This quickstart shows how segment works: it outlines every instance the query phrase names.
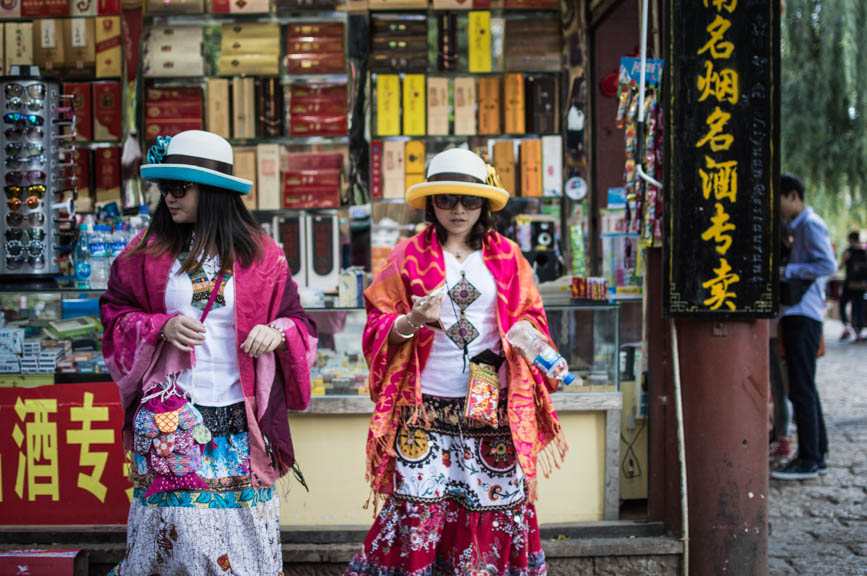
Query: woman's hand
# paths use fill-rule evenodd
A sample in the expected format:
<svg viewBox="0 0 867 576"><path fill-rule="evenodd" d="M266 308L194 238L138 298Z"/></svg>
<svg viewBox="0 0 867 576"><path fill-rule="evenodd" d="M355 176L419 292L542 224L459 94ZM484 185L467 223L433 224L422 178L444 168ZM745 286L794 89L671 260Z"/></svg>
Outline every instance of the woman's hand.
<svg viewBox="0 0 867 576"><path fill-rule="evenodd" d="M415 302L412 309L406 316L411 326L415 327L419 327L429 323L435 324L439 322L442 301L444 293L443 291L428 298L421 298Z"/></svg>
<svg viewBox="0 0 867 576"><path fill-rule="evenodd" d="M280 347L284 340L284 336L282 332L269 326L260 324L254 327L241 347L244 352L248 353L251 357L255 358L273 351Z"/></svg>
<svg viewBox="0 0 867 576"><path fill-rule="evenodd" d="M525 349L517 344L511 344L512 350L516 352L531 363L535 360L535 355L531 356L531 352ZM521 320L515 324L521 323L526 324L531 331L539 333L535 326L531 323L525 320Z"/></svg>
<svg viewBox="0 0 867 576"><path fill-rule="evenodd" d="M181 351L191 352L194 346L202 344L205 340L205 327L199 320L189 317L181 315L177 315L169 319L164 325L162 330L165 340Z"/></svg>

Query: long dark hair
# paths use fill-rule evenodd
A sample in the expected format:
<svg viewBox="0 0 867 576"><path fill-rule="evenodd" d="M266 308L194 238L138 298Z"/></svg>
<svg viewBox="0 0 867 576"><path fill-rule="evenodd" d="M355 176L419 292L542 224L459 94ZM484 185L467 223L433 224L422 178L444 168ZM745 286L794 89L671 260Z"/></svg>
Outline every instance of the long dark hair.
<svg viewBox="0 0 867 576"><path fill-rule="evenodd" d="M158 255L168 252L175 256L187 251L181 267L182 273L199 270L208 249L214 245L223 271L231 270L236 257L245 268L262 257L263 230L247 209L238 193L220 188L199 184L199 198L196 223L174 224L164 198L161 198L150 225L140 243L129 255L141 252L153 255Z"/></svg>
<svg viewBox="0 0 867 576"><path fill-rule="evenodd" d="M484 236L490 232L495 230L496 224L496 220L492 213L488 199L484 199L479 218L471 230L466 241L467 246L473 250L477 250L481 249ZM432 197L428 196L426 200L425 218L429 222L435 225L437 237L441 245L443 246L448 237L448 232L437 219L433 204Z"/></svg>

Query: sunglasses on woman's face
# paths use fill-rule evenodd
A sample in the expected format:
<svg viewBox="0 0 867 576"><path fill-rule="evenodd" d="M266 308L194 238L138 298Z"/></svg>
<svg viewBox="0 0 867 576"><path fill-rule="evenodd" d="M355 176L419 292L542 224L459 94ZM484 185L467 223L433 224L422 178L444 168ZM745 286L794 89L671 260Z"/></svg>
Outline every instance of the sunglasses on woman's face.
<svg viewBox="0 0 867 576"><path fill-rule="evenodd" d="M484 202L484 198L476 196L448 194L433 195L433 203L438 209L449 210L455 208L459 201L466 210L476 210L481 208Z"/></svg>
<svg viewBox="0 0 867 576"><path fill-rule="evenodd" d="M187 192L194 184L193 182L189 182L173 180L161 180L158 185L162 196L164 199L168 194L177 199L181 199L185 196Z"/></svg>

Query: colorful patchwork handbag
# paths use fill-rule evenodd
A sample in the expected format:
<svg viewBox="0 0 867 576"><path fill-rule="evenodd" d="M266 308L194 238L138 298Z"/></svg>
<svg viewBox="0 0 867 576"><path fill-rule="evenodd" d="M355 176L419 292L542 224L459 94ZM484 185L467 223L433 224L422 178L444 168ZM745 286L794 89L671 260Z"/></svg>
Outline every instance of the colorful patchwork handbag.
<svg viewBox="0 0 867 576"><path fill-rule="evenodd" d="M464 416L489 425L495 428L498 427L498 412L500 385L498 370L504 359L488 349L473 357L469 364L469 376L467 393L465 403Z"/></svg>

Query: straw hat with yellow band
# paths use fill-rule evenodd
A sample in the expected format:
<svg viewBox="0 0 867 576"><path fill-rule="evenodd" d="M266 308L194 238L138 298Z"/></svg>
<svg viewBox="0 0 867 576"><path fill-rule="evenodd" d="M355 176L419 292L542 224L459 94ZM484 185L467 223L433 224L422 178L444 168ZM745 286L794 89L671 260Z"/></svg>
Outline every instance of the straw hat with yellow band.
<svg viewBox="0 0 867 576"><path fill-rule="evenodd" d="M406 202L412 207L423 210L426 206L426 198L433 195L446 194L476 196L488 199L491 211L498 211L505 207L509 199L509 193L502 187L494 169L490 166L478 155L468 150L455 148L439 153L431 160L427 174L427 181L413 186L406 192Z"/></svg>

